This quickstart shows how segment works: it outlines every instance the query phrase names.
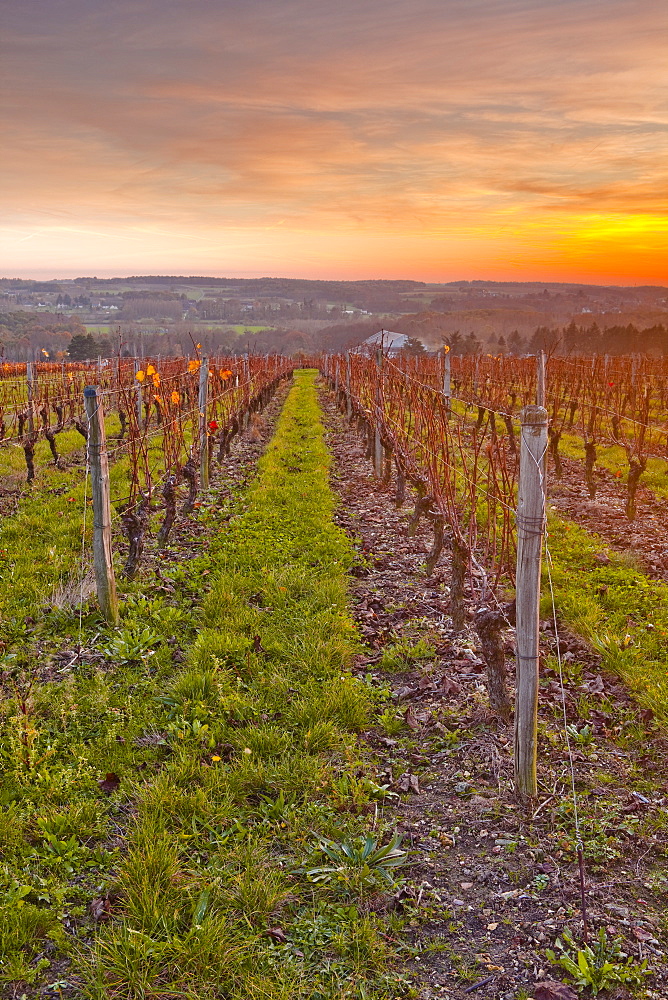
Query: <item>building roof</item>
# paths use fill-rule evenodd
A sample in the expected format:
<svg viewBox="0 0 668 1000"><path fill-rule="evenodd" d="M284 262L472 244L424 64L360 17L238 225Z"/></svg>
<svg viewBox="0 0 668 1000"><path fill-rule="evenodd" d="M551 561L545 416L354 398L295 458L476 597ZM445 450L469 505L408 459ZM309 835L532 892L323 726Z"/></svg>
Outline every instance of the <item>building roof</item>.
<svg viewBox="0 0 668 1000"><path fill-rule="evenodd" d="M360 346L371 348L382 347L386 354L396 353L404 349L409 339L407 335L386 330L381 330L366 339Z"/></svg>

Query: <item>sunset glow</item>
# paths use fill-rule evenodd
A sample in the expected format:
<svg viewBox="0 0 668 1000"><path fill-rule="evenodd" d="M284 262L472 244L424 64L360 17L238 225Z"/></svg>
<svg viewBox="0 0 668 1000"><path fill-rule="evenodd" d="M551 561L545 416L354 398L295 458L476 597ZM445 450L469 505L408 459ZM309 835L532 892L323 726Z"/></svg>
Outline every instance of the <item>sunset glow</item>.
<svg viewBox="0 0 668 1000"><path fill-rule="evenodd" d="M27 4L12 0L4 6L2 213L0 275L41 277L162 273L360 278L405 277L442 282L462 278L572 280L617 283L665 283L668 257L668 161L665 42L668 8L647 2L475 0L344 0L335 5L303 0L117 0L40 0Z"/></svg>

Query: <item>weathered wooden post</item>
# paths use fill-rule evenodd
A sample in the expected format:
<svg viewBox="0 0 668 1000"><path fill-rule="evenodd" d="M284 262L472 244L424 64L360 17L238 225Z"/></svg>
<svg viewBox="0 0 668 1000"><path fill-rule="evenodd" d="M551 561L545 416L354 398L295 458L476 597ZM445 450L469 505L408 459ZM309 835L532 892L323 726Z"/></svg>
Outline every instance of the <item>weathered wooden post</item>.
<svg viewBox="0 0 668 1000"><path fill-rule="evenodd" d="M545 526L545 461L548 439L547 429L548 417L546 408L538 406L525 406L521 412L520 451L520 467L517 514L516 619L516 691L514 739L515 745L515 783L519 794L524 800L537 794L536 764L537 750L537 719L539 672L539 614L542 546Z"/></svg>
<svg viewBox="0 0 668 1000"><path fill-rule="evenodd" d="M545 399L546 385L546 359L544 350L540 350L537 356L537 374L536 397L536 405L542 407L546 405Z"/></svg>
<svg viewBox="0 0 668 1000"><path fill-rule="evenodd" d="M446 415L449 415L451 402L451 368L450 349L449 345L444 345L443 350L443 395L445 400L446 410Z"/></svg>
<svg viewBox="0 0 668 1000"><path fill-rule="evenodd" d="M93 556L98 600L103 614L108 623L114 625L118 624L118 605L112 555L111 536L111 515L109 474L103 409L99 387L88 386L84 390L84 400L88 429L87 445L91 476L93 508Z"/></svg>
<svg viewBox="0 0 668 1000"><path fill-rule="evenodd" d="M34 433L34 410L35 382L33 366L32 362L26 362L26 369L27 395L28 402L27 417L27 425L28 433L31 437Z"/></svg>
<svg viewBox="0 0 668 1000"><path fill-rule="evenodd" d="M208 391L209 365L208 358L204 357L201 361L199 377L199 451L200 481L202 488L207 489L209 485L208 436L207 415Z"/></svg>
<svg viewBox="0 0 668 1000"><path fill-rule="evenodd" d="M377 478L381 478L383 473L383 454L380 424L382 409L382 378L383 374L382 361L382 349L377 349L376 354L377 378L375 399L376 405L376 419L374 423L374 452L373 456L374 468L374 472Z"/></svg>
<svg viewBox="0 0 668 1000"><path fill-rule="evenodd" d="M352 415L351 386L351 370L350 355L347 351L345 356L346 364L346 416L349 421Z"/></svg>
<svg viewBox="0 0 668 1000"><path fill-rule="evenodd" d="M137 387L137 401L136 406L138 430L141 431L142 421L142 385L141 381L136 379L137 374L141 369L141 361L137 358L134 363L135 376Z"/></svg>

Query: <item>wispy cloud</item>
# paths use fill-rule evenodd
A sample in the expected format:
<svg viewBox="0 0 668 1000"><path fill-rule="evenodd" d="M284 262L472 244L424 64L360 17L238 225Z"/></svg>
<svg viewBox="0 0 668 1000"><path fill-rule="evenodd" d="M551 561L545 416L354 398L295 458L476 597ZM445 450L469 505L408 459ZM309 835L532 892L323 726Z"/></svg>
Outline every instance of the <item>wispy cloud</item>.
<svg viewBox="0 0 668 1000"><path fill-rule="evenodd" d="M37 233L25 245L42 266L50 253L89 266L92 252L105 267L103 232L114 254L127 250L127 269L155 270L166 253L154 233L171 233L180 272L203 261L192 256L193 236L201 249L220 248L207 269L221 271L237 260L228 238L248 233L246 266L275 266L280 245L313 268L340 273L341 263L380 252L384 267L417 275L419 267L447 278L461 276L458 265L484 272L512 258L524 270L568 267L567 250L591 215L665 217L668 131L664 42L668 11L644 0L631 5L621 0L414 0L342 0L334 6L307 0L124 0L37 0L28 4L9 3L3 44L5 147L2 166L7 242L0 269L16 268L16 234ZM616 227L621 259L634 268L639 259L627 227ZM646 237L655 252L665 247L665 227L655 226ZM609 233L595 252L613 247ZM583 266L580 240L576 267ZM530 246L534 263L522 255Z"/></svg>

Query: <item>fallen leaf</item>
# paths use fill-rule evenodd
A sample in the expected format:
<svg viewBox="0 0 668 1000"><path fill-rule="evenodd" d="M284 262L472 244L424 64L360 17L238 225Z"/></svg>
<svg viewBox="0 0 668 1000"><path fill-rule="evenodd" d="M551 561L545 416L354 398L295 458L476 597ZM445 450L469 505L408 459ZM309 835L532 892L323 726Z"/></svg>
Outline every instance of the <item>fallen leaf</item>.
<svg viewBox="0 0 668 1000"><path fill-rule="evenodd" d="M118 789L120 785L120 778L115 773L111 772L106 774L105 779L98 781L99 788L106 794L110 794Z"/></svg>
<svg viewBox="0 0 668 1000"><path fill-rule="evenodd" d="M409 706L406 710L405 715L405 720L410 729L414 731L421 729L421 724L418 719L417 714L413 706Z"/></svg>
<svg viewBox="0 0 668 1000"><path fill-rule="evenodd" d="M534 1000L577 1000L577 996L570 987L560 982L545 980L533 986Z"/></svg>
<svg viewBox="0 0 668 1000"><path fill-rule="evenodd" d="M462 690L460 685L449 677L442 677L439 687L438 692L445 696L459 694Z"/></svg>
<svg viewBox="0 0 668 1000"><path fill-rule="evenodd" d="M408 726L414 731L420 729L424 726L429 723L431 717L429 712L423 710L417 711L413 706L409 706L406 710L405 715L405 719Z"/></svg>
<svg viewBox="0 0 668 1000"><path fill-rule="evenodd" d="M266 934L279 943L285 943L287 940L286 936L282 928L277 926L278 927L268 928Z"/></svg>
<svg viewBox="0 0 668 1000"><path fill-rule="evenodd" d="M102 921L110 919L112 915L112 909L110 901L108 897L99 897L92 900L89 907L93 919L97 921Z"/></svg>
<svg viewBox="0 0 668 1000"><path fill-rule="evenodd" d="M605 694L605 686L601 676L599 673L593 680L587 680L583 686L591 693L598 694Z"/></svg>
<svg viewBox="0 0 668 1000"><path fill-rule="evenodd" d="M419 782L417 776L407 772L400 776L396 783L397 790L404 793L412 792L414 794L419 794Z"/></svg>

